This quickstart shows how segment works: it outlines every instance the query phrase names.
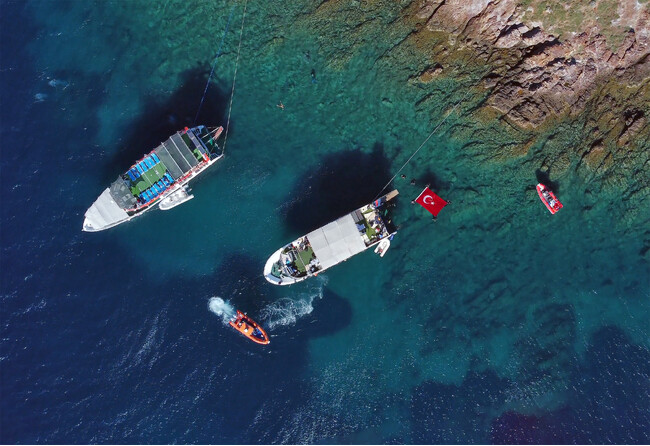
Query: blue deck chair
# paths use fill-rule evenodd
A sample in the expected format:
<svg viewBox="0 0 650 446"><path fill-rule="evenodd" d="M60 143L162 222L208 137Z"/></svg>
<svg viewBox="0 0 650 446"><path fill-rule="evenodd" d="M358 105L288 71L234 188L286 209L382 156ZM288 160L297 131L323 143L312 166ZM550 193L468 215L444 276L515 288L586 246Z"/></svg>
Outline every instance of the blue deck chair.
<svg viewBox="0 0 650 446"><path fill-rule="evenodd" d="M166 185L161 181L159 180L156 184L164 191L166 189Z"/></svg>
<svg viewBox="0 0 650 446"><path fill-rule="evenodd" d="M138 165L135 166L135 167L139 174L140 175L142 175L144 172L140 166Z"/></svg>
<svg viewBox="0 0 650 446"><path fill-rule="evenodd" d="M148 157L144 159L145 164L150 168L154 168L153 167L155 163Z"/></svg>
<svg viewBox="0 0 650 446"><path fill-rule="evenodd" d="M140 177L140 174L136 168L131 168L130 170L133 174L136 179Z"/></svg>
<svg viewBox="0 0 650 446"><path fill-rule="evenodd" d="M161 192L161 191L157 184L154 183L152 186L152 189L154 189L156 193L156 194L160 194Z"/></svg>
<svg viewBox="0 0 650 446"><path fill-rule="evenodd" d="M152 152L151 157L155 162L156 163L160 163L160 159L158 157L154 152L153 154Z"/></svg>
<svg viewBox="0 0 650 446"><path fill-rule="evenodd" d="M151 189L148 189L148 193L149 193L152 199L154 198L158 195L154 189L153 188L149 188Z"/></svg>
<svg viewBox="0 0 650 446"><path fill-rule="evenodd" d="M135 182L136 181L136 177L133 174L131 170L130 169L127 173L129 177L131 180L131 181Z"/></svg>
<svg viewBox="0 0 650 446"><path fill-rule="evenodd" d="M143 162L141 162L137 164L142 168L143 172L145 172L149 170L148 166L145 166L147 165Z"/></svg>
<svg viewBox="0 0 650 446"><path fill-rule="evenodd" d="M165 172L165 176L170 182L170 184L174 183L174 180L172 176L167 172L166 174Z"/></svg>
<svg viewBox="0 0 650 446"><path fill-rule="evenodd" d="M167 177L165 176L164 175L161 179L167 188L170 184L171 184Z"/></svg>

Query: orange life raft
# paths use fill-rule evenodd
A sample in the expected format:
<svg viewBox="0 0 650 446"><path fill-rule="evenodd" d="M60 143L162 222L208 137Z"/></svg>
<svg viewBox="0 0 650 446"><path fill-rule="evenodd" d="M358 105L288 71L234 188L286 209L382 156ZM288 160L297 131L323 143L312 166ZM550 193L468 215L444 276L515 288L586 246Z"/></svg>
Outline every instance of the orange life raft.
<svg viewBox="0 0 650 446"><path fill-rule="evenodd" d="M265 345L270 343L268 335L261 326L239 310L237 310L237 314L233 319L229 321L229 324L238 331L252 341L261 344Z"/></svg>
<svg viewBox="0 0 650 446"><path fill-rule="evenodd" d="M561 203L556 197L553 192L540 182L536 187L539 196L543 203L544 203L551 214L555 214L555 213L564 206Z"/></svg>

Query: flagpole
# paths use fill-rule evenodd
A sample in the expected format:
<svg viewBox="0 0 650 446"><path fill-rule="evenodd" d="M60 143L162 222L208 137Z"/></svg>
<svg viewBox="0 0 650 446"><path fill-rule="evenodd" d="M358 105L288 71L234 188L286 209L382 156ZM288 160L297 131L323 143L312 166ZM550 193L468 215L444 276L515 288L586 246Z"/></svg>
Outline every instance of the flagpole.
<svg viewBox="0 0 650 446"><path fill-rule="evenodd" d="M427 189L428 188L428 184L427 187L425 187L421 193L412 201L414 201L418 200Z"/></svg>

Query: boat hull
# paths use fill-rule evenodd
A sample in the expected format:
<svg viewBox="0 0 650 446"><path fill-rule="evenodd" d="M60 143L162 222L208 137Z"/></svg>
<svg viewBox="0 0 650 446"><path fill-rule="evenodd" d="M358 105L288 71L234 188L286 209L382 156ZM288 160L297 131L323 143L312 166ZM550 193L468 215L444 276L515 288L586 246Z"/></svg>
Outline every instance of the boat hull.
<svg viewBox="0 0 650 446"><path fill-rule="evenodd" d="M379 250L382 257L387 249L387 241L397 233L389 217L386 217L388 201L396 197L399 193L395 190L370 204L357 209L346 215L293 241L274 252L268 259L265 264L263 273L266 280L271 284L283 286L294 284L319 275L330 268L367 249L374 248L383 242L382 246Z"/></svg>
<svg viewBox="0 0 650 446"><path fill-rule="evenodd" d="M112 228L135 218L160 205L166 199L185 189L190 182L210 167L218 162L224 154L210 154L215 156L200 163L186 171L182 176L178 177L172 185L159 195L146 203L130 209L124 208L118 205L110 193L110 188L105 189L104 191L85 213L82 230L86 232L97 232ZM169 209L190 200L192 196L188 194L187 198L174 203L170 206L163 206L163 210ZM221 133L220 127L215 131L214 142ZM155 149L144 157L147 157L154 153ZM111 187L118 183L116 181Z"/></svg>
<svg viewBox="0 0 650 446"><path fill-rule="evenodd" d="M540 199L545 205L551 214L554 214L558 211L563 207L562 203L557 199L554 193L543 184L539 183L536 187L537 192Z"/></svg>
<svg viewBox="0 0 650 446"><path fill-rule="evenodd" d="M159 209L164 211L172 209L194 198L194 196L188 193L187 188L180 188L161 199L159 205Z"/></svg>
<svg viewBox="0 0 650 446"><path fill-rule="evenodd" d="M96 232L108 229L131 220L134 216L130 216L127 212L120 208L110 195L110 189L106 188L90 208L86 211L84 221L82 228L84 232Z"/></svg>
<svg viewBox="0 0 650 446"><path fill-rule="evenodd" d="M389 238L385 238L378 242L374 251L377 254L381 257L383 257L390 246L390 240Z"/></svg>

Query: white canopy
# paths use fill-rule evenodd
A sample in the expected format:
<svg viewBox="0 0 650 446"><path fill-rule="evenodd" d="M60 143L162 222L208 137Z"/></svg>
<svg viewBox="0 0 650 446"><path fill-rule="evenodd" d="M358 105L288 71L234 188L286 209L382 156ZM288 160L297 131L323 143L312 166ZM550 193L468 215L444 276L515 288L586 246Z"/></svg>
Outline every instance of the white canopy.
<svg viewBox="0 0 650 446"><path fill-rule="evenodd" d="M356 225L351 215L349 214L341 218L307 234L307 236L313 250L323 269L326 269L343 261L350 257L363 251L366 247L361 234Z"/></svg>
<svg viewBox="0 0 650 446"><path fill-rule="evenodd" d="M110 189L108 187L86 212L83 228L86 231L97 231L108 228L124 220L128 219L128 214L116 204L110 193Z"/></svg>

